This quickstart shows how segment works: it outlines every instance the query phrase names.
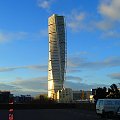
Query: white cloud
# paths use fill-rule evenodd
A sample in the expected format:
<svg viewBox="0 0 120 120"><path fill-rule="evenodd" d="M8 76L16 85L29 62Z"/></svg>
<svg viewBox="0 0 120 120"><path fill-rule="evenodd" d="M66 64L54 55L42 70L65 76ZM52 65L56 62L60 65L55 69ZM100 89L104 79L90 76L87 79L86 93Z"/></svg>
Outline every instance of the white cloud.
<svg viewBox="0 0 120 120"><path fill-rule="evenodd" d="M23 89L24 90L25 89L29 89L34 91L35 90L41 91L40 90L40 89L43 90L47 89L47 77L35 77L37 78L24 79L20 78L16 78L16 80L10 83L13 85Z"/></svg>
<svg viewBox="0 0 120 120"><path fill-rule="evenodd" d="M119 14L120 10L120 0L111 0L107 1L109 0L105 1L107 0L102 0L102 1L99 7L99 13L104 17L108 18L110 20L120 21L120 12Z"/></svg>
<svg viewBox="0 0 120 120"><path fill-rule="evenodd" d="M20 68L27 69L39 70L45 72L46 72L48 67L46 66L48 65L32 65L28 66L24 66Z"/></svg>
<svg viewBox="0 0 120 120"><path fill-rule="evenodd" d="M3 33L0 33L0 42L7 41L8 37L7 39L7 35L6 37Z"/></svg>
<svg viewBox="0 0 120 120"><path fill-rule="evenodd" d="M45 9L49 9L50 8L52 3L53 3L53 0L38 0L38 6L41 8Z"/></svg>
<svg viewBox="0 0 120 120"><path fill-rule="evenodd" d="M0 30L0 43L5 43L17 40L40 40L41 37L46 37L48 33L47 30L48 29L42 29L38 32L31 33L25 32L8 32L10 31L6 32Z"/></svg>
<svg viewBox="0 0 120 120"><path fill-rule="evenodd" d="M67 76L66 79L66 81L70 81L77 82L81 82L82 80L83 79L77 76Z"/></svg>
<svg viewBox="0 0 120 120"><path fill-rule="evenodd" d="M120 80L120 73L113 73L108 75L110 78Z"/></svg>
<svg viewBox="0 0 120 120"><path fill-rule="evenodd" d="M15 80L11 82L4 82L0 83L0 86L1 90L7 90L11 91L14 95L29 94L34 96L35 95L42 93L47 93L47 87L48 83L47 80L47 76L43 76L45 77L38 77L34 78L24 79L20 77L17 77L16 80ZM93 88L108 86L104 84L93 84L89 85L89 84L82 83L82 79L80 77L76 76L67 76L67 80L66 78L64 85L66 87L72 88L74 90L81 90L81 89L85 90L89 90ZM118 73L118 77L120 77L119 75Z"/></svg>
<svg viewBox="0 0 120 120"><path fill-rule="evenodd" d="M86 58L74 57L69 58L68 61L68 67L73 68L75 69L76 67L76 70L80 68L82 69L80 70L87 69L93 69L91 70L101 69L105 68L116 67L120 66L120 56L116 57L118 56L114 57L111 57L104 59L100 61L90 61Z"/></svg>
<svg viewBox="0 0 120 120"><path fill-rule="evenodd" d="M4 90L9 91L12 90L10 91L15 91L16 90L16 86L10 84L6 82L0 82L0 90L1 90L5 91Z"/></svg>
<svg viewBox="0 0 120 120"><path fill-rule="evenodd" d="M103 31L109 31L109 30L114 28L114 24L112 23L111 22L111 21L105 19L98 21L93 23L93 24L95 27L96 28L97 28Z"/></svg>
<svg viewBox="0 0 120 120"><path fill-rule="evenodd" d="M68 68L67 69L67 73L78 73L82 71L80 69Z"/></svg>
<svg viewBox="0 0 120 120"><path fill-rule="evenodd" d="M120 29L118 27L120 24L120 13L119 15L120 7L120 0L101 0L97 10L98 10L96 14L98 15L93 16L94 14L87 12L89 13L87 13L83 11L83 12L76 9L77 10L72 10L72 11L67 17L67 21L69 29L70 28L75 32L77 32L81 30L93 31L94 33L96 30L100 30L100 35L101 33L102 38L106 39L107 38L120 38L119 32L120 34Z"/></svg>
<svg viewBox="0 0 120 120"><path fill-rule="evenodd" d="M11 82L3 82L1 83L0 81L0 90L4 90L11 91L13 94L18 95L25 94L29 94L34 95L42 93L47 93L47 78L46 76L44 77L38 77L34 78L24 79L20 77L17 77L16 80L15 80Z"/></svg>
<svg viewBox="0 0 120 120"><path fill-rule="evenodd" d="M39 36L48 37L48 29L44 29L40 30L39 34L41 35Z"/></svg>
<svg viewBox="0 0 120 120"><path fill-rule="evenodd" d="M13 71L19 69L26 69L39 70L44 72L47 71L47 65L30 65L28 66L23 66L9 67L0 67L0 72L8 72Z"/></svg>
<svg viewBox="0 0 120 120"><path fill-rule="evenodd" d="M102 38L109 38L107 37L112 38L120 38L120 36L119 32L112 30L114 31L110 30L112 31L106 31L106 32L102 34Z"/></svg>
<svg viewBox="0 0 120 120"><path fill-rule="evenodd" d="M89 90L89 91L94 88L103 87L110 87L108 85L102 84L87 84L83 83L79 82L81 83L70 81L65 81L65 82L64 86L68 88L72 88L74 90Z"/></svg>
<svg viewBox="0 0 120 120"><path fill-rule="evenodd" d="M68 25L67 23L68 27L70 27L72 30L77 31L81 29L84 29L85 27L84 21L86 17L86 14L83 12L75 11L73 11L69 14L71 15L68 15L67 19L68 21Z"/></svg>
<svg viewBox="0 0 120 120"><path fill-rule="evenodd" d="M0 67L0 72L5 72L12 71L16 69L18 68L11 68L13 67L9 68L5 67L4 69L4 67Z"/></svg>
<svg viewBox="0 0 120 120"><path fill-rule="evenodd" d="M26 32L1 32L0 30L0 43L11 41L16 40L22 40L28 37L28 33Z"/></svg>
<svg viewBox="0 0 120 120"><path fill-rule="evenodd" d="M98 12L100 16L100 20L95 22L94 21L95 28L96 28L102 31L102 38L120 38L119 31L120 33L120 29L118 27L120 24L120 0L103 0L100 3L99 7L98 5Z"/></svg>

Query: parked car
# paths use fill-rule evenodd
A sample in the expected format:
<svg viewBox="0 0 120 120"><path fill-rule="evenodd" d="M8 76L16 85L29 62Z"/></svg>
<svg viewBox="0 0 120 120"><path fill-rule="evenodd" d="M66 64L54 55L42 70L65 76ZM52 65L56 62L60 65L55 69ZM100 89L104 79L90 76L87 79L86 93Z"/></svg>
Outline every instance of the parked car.
<svg viewBox="0 0 120 120"><path fill-rule="evenodd" d="M120 99L99 99L97 102L96 107L96 111L97 115L101 116L102 117L108 116L106 117L111 116L115 116L117 112L120 105ZM119 115L119 112L118 113Z"/></svg>

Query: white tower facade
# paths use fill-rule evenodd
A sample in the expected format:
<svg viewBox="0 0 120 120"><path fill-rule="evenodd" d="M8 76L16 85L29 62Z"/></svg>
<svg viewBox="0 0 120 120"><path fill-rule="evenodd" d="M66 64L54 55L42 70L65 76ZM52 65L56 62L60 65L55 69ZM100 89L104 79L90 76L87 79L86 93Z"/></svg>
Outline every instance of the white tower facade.
<svg viewBox="0 0 120 120"><path fill-rule="evenodd" d="M57 91L63 89L63 85L64 81L66 68L65 69L66 65L66 47L65 30L65 25L64 16L61 16L54 14L50 17L49 16L48 22L48 26L49 42L49 52L48 69L48 97L50 97L54 99L56 99L56 97Z"/></svg>

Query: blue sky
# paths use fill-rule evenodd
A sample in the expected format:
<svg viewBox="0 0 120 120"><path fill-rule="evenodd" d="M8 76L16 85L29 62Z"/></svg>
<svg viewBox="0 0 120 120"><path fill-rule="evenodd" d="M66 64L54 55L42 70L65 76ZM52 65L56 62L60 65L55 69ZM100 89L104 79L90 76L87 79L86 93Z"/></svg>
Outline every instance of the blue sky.
<svg viewBox="0 0 120 120"><path fill-rule="evenodd" d="M1 0L0 3L0 90L11 90L15 94L30 94L35 95L41 93L47 92L47 75L48 53L48 32L47 34L48 17L55 13L60 15L64 15L66 19L67 39L67 71L65 83L65 87L69 87L75 90L81 90L79 89L89 90L92 88L107 86L107 87L114 83L120 83L120 23L120 1L118 0L75 0L73 3L73 0L9 0Z"/></svg>

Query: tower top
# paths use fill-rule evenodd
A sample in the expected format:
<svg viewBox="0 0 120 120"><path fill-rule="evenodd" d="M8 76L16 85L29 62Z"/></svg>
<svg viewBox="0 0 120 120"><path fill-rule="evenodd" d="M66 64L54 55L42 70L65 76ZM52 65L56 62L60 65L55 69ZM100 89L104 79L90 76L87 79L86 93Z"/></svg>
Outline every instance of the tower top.
<svg viewBox="0 0 120 120"><path fill-rule="evenodd" d="M58 17L56 16L60 16L64 17L64 16L56 14L51 15L55 17L55 16Z"/></svg>
<svg viewBox="0 0 120 120"><path fill-rule="evenodd" d="M51 16L58 16L58 14L54 14Z"/></svg>

